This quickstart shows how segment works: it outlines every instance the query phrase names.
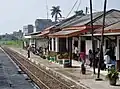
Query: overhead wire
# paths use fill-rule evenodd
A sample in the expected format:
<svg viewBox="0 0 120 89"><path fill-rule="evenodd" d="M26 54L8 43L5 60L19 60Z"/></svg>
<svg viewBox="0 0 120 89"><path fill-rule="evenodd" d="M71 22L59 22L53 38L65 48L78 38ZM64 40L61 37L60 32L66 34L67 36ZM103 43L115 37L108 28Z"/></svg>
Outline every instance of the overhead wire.
<svg viewBox="0 0 120 89"><path fill-rule="evenodd" d="M82 2L82 0L79 0L79 3L77 8L76 10L77 12Z"/></svg>
<svg viewBox="0 0 120 89"><path fill-rule="evenodd" d="M73 6L72 8L66 17L67 18L69 16L76 5L78 1L79 0L76 0L76 1Z"/></svg>

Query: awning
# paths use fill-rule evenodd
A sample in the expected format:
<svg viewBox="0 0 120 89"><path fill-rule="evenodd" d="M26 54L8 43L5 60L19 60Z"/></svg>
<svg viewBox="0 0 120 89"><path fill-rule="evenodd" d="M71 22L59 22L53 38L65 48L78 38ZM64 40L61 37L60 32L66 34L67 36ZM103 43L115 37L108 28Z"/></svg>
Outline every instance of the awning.
<svg viewBox="0 0 120 89"><path fill-rule="evenodd" d="M51 34L49 34L49 37L56 37L63 38L75 36L79 35L81 32L80 30L64 30ZM85 30L84 29L84 31L85 31Z"/></svg>
<svg viewBox="0 0 120 89"><path fill-rule="evenodd" d="M42 34L35 35L35 37L39 37L48 35L49 34L49 30L45 30L40 33Z"/></svg>
<svg viewBox="0 0 120 89"><path fill-rule="evenodd" d="M33 37L30 36L24 36L25 39L29 39Z"/></svg>
<svg viewBox="0 0 120 89"><path fill-rule="evenodd" d="M116 34L116 36L120 35L120 31L119 33L117 32L115 33L104 33L104 35L111 36L115 36ZM95 33L94 36L101 36L101 33ZM84 35L80 35L83 36L92 36L92 34L86 34Z"/></svg>
<svg viewBox="0 0 120 89"><path fill-rule="evenodd" d="M69 27L62 29L63 30L52 34L47 35L50 37L54 37L63 38L71 37L78 36L91 30L91 26L71 26L73 27ZM92 27L95 29L101 27L98 25Z"/></svg>

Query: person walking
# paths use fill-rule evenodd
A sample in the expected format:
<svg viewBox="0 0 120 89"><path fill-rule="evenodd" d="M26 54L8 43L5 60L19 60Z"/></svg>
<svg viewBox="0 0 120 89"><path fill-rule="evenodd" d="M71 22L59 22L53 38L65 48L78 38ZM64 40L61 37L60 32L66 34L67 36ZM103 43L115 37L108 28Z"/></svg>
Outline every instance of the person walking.
<svg viewBox="0 0 120 89"><path fill-rule="evenodd" d="M100 49L98 47L95 53L95 66L97 69L98 65L98 64L100 56Z"/></svg>
<svg viewBox="0 0 120 89"><path fill-rule="evenodd" d="M90 62L89 66L90 65L91 68L93 64L93 53L91 49L89 51L88 58Z"/></svg>
<svg viewBox="0 0 120 89"><path fill-rule="evenodd" d="M108 69L108 65L111 64L111 60L109 55L109 51L111 50L107 49L105 53L104 58L105 69L105 71L107 67Z"/></svg>
<svg viewBox="0 0 120 89"><path fill-rule="evenodd" d="M28 53L28 58L30 58L30 47L29 45L27 49Z"/></svg>
<svg viewBox="0 0 120 89"><path fill-rule="evenodd" d="M74 49L74 58L77 62L78 60L78 48L76 46Z"/></svg>

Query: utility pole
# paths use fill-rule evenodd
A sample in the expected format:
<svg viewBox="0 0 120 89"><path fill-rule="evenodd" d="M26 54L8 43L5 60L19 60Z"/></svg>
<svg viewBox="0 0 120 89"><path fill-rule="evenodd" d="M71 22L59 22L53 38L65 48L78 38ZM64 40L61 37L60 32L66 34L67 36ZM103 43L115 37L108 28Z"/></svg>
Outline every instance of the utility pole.
<svg viewBox="0 0 120 89"><path fill-rule="evenodd" d="M98 69L98 73L97 80L102 80L100 78L100 74L101 64L103 60L103 51L104 39L104 33L105 21L106 9L107 0L105 0L104 3L104 8L103 19L103 23L101 35L101 39L100 52L99 64Z"/></svg>
<svg viewBox="0 0 120 89"><path fill-rule="evenodd" d="M48 5L47 0L46 1L46 10L47 14L46 12L47 16L47 20L49 16L48 11Z"/></svg>
<svg viewBox="0 0 120 89"><path fill-rule="evenodd" d="M92 8L92 0L90 0L90 9L91 21L91 31L92 35L91 40L92 38L92 44L93 56L93 72L95 75L95 49L94 38L94 34L93 36L94 32L93 25L93 21Z"/></svg>

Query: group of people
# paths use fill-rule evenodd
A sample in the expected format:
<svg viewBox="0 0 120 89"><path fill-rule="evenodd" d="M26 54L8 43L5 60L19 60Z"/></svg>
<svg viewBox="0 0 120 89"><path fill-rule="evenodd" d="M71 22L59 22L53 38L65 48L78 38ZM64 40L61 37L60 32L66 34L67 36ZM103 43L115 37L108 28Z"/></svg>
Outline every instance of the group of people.
<svg viewBox="0 0 120 89"><path fill-rule="evenodd" d="M106 65L109 64L115 65L116 59L115 55L114 57L115 52L114 54L114 49L115 48L111 47L107 49L103 56L105 58L102 60L100 60L100 63L101 69L106 69ZM98 68L100 56L100 50L98 47L95 51L94 55L93 53L94 52L90 49L88 53L88 58L90 63L89 64L90 67L92 67L94 63L94 65L97 69ZM73 57L74 59L82 62L82 63L86 63L86 57L85 52L80 52L79 54L77 47L75 47L74 52L74 56Z"/></svg>
<svg viewBox="0 0 120 89"><path fill-rule="evenodd" d="M28 58L30 58L30 52L34 53L32 54L41 55L46 54L47 50L47 48L40 47L36 48L32 43L32 45L28 45L27 44L26 49L28 52Z"/></svg>
<svg viewBox="0 0 120 89"><path fill-rule="evenodd" d="M99 62L101 62L100 65L101 63L101 68L104 69L106 69L107 65L112 64L115 68L116 60L115 53L114 52L114 48L111 47L107 49L103 56L105 57L103 57L104 59ZM93 65L93 61L94 62L96 69L98 67L98 63L100 58L100 50L98 47L97 50L96 50L94 55L93 52L91 49L89 51L88 58L90 62L90 67L94 66ZM94 58L94 56L95 56L95 57ZM94 61L94 59L95 59L95 60Z"/></svg>
<svg viewBox="0 0 120 89"><path fill-rule="evenodd" d="M85 53L86 52L80 52L80 54L77 47L74 48L74 52L73 56L74 60L80 61L84 64L86 62L85 58L86 60Z"/></svg>

